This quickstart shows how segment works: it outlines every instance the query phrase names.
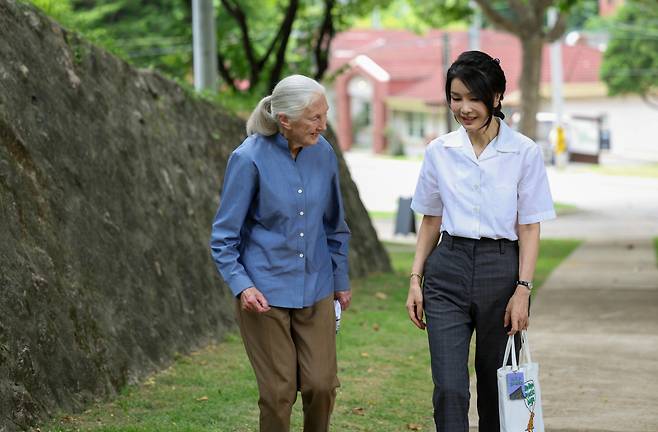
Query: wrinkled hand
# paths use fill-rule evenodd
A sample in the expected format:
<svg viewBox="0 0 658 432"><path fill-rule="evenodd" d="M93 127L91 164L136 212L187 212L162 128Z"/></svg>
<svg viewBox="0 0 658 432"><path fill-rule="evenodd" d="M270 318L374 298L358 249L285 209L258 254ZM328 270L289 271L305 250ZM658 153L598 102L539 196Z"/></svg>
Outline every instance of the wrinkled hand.
<svg viewBox="0 0 658 432"><path fill-rule="evenodd" d="M339 302L341 306L341 310L347 310L351 302L351 291L337 291L335 292L334 293L334 299L339 301Z"/></svg>
<svg viewBox="0 0 658 432"><path fill-rule="evenodd" d="M505 310L504 323L504 327L512 326L507 335L513 335L522 330L527 330L529 322L528 316L530 292L525 286L519 286L514 294L510 299Z"/></svg>
<svg viewBox="0 0 658 432"><path fill-rule="evenodd" d="M409 317L416 327L422 330L426 329L426 324L423 320L424 311L423 308L423 300L422 291L418 279L414 277L415 278L411 278L407 301L406 302L406 306Z"/></svg>
<svg viewBox="0 0 658 432"><path fill-rule="evenodd" d="M261 313L269 311L270 307L267 300L264 296L256 287L251 287L244 290L240 295L241 308L245 311L252 312Z"/></svg>

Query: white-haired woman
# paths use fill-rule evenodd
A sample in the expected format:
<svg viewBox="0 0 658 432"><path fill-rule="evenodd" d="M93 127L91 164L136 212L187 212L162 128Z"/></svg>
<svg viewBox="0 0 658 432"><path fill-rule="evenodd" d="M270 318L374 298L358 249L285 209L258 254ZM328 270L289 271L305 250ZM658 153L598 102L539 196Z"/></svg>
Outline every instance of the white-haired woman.
<svg viewBox="0 0 658 432"><path fill-rule="evenodd" d="M337 158L331 146L321 134L326 128L328 106L323 86L308 77L294 74L281 80L270 95L260 101L247 122L247 138L230 156L226 170L220 204L212 227L211 250L219 272L236 297L236 315L245 348L258 382L261 431L288 431L292 407L300 390L304 409L304 431L327 431L335 397L335 389L338 385L336 360L334 298L346 309L351 301L347 261L349 230L345 222L338 177Z"/></svg>

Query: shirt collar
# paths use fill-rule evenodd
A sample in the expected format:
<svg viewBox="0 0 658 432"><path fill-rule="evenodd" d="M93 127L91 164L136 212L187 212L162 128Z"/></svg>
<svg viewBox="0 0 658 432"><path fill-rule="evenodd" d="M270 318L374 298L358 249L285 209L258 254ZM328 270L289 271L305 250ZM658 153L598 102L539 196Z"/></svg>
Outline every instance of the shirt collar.
<svg viewBox="0 0 658 432"><path fill-rule="evenodd" d="M459 127L458 134L451 134L448 138L444 143L444 147L455 148L462 147L464 139L468 139L465 129L463 127Z"/></svg>
<svg viewBox="0 0 658 432"><path fill-rule="evenodd" d="M507 153L516 153L520 152L520 143L518 139L514 136L514 132L503 120L499 120L500 126L498 136L494 143L494 147L498 152Z"/></svg>
<svg viewBox="0 0 658 432"><path fill-rule="evenodd" d="M274 135L270 137L273 138L273 139L276 146L288 152L290 151L289 149L288 140L279 132L278 132Z"/></svg>

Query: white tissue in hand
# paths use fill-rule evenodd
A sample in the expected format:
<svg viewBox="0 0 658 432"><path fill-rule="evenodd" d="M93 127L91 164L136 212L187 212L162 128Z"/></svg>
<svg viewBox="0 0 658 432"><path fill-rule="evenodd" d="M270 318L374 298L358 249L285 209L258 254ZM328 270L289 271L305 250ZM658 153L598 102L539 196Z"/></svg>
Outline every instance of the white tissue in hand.
<svg viewBox="0 0 658 432"><path fill-rule="evenodd" d="M337 334L340 327L340 322L341 318L342 310L339 300L335 300L334 303L335 310L336 324L336 332Z"/></svg>

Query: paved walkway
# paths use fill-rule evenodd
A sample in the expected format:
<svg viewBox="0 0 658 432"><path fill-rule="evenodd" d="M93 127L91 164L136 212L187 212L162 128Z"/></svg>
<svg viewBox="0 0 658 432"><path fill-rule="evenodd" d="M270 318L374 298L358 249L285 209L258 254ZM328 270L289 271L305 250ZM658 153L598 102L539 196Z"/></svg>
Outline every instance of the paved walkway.
<svg viewBox="0 0 658 432"><path fill-rule="evenodd" d="M658 429L658 272L653 244L649 240L626 241L592 240L586 242L556 270L539 292L532 309L530 344L540 364L545 423L548 431L615 431L654 432Z"/></svg>
<svg viewBox="0 0 658 432"><path fill-rule="evenodd" d="M533 301L529 336L534 360L539 362L546 431L550 432L593 431L654 432L658 430L658 315L658 272L653 244L649 241L588 240L560 265L547 281ZM471 409L471 425L477 425L477 414ZM475 386L470 390L475 396Z"/></svg>
<svg viewBox="0 0 658 432"><path fill-rule="evenodd" d="M533 300L529 335L534 360L539 361L545 423L547 432L658 432L658 270L652 238L658 236L658 179L601 176L575 166L563 171L549 169L549 179L555 201L576 205L581 210L541 225L543 238L581 238L585 242L554 271ZM394 211L398 196L412 195L420 161L375 160L364 155L349 155L348 161L367 208L371 210ZM381 239L415 243L415 236L393 236L393 221L375 220L375 226ZM473 381L471 392L473 396L470 419L472 425L478 425L475 410L475 390Z"/></svg>

